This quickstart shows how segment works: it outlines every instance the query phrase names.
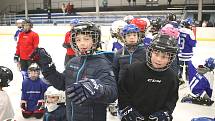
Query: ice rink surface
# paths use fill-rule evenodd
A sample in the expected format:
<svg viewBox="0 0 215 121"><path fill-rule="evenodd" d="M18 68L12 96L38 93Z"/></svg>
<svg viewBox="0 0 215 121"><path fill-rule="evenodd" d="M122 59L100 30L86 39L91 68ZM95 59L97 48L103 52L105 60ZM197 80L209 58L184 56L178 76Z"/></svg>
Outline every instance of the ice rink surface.
<svg viewBox="0 0 215 121"><path fill-rule="evenodd" d="M25 119L22 117L20 108L19 107L21 95L21 87L22 79L21 74L18 70L16 65L13 61L14 53L15 55L16 42L14 41L12 36L0 36L0 65L8 67L12 70L14 74L14 78L12 82L10 83L10 87L4 88L4 89L8 94L11 100L13 107L15 111L15 119L18 121L42 121L42 119L34 119L36 118ZM174 120L172 121L191 121L192 118L202 116L215 118L215 103L211 106L203 106L192 104L181 103L179 102L183 96L189 93L189 92L188 88L184 88L179 90L180 97L173 114ZM53 59L56 65L58 71L62 72L64 68L63 66L65 54L66 50L62 47L62 44L64 40L64 36L40 36L40 42L39 46L44 48L49 52ZM197 46L194 50L194 56L192 60L194 65L196 66L203 63L205 59L209 57L214 57L215 59L215 42L210 41L198 41ZM120 120L116 117L111 116L108 112L107 117L108 117L108 121L118 121ZM213 100L215 99L215 97L214 99L215 94L213 94Z"/></svg>

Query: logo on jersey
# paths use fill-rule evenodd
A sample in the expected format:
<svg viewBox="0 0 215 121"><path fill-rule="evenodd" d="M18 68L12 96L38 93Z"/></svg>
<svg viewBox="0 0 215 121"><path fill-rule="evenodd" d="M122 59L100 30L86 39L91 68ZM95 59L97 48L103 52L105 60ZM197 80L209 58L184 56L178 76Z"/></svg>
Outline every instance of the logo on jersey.
<svg viewBox="0 0 215 121"><path fill-rule="evenodd" d="M154 83L161 83L163 81L156 79L148 79L147 82Z"/></svg>

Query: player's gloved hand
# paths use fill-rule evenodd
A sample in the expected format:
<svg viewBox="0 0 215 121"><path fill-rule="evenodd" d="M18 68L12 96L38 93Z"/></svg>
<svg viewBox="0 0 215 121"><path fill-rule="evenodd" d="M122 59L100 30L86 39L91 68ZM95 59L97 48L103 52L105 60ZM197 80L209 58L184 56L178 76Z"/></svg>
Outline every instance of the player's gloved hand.
<svg viewBox="0 0 215 121"><path fill-rule="evenodd" d="M65 48L71 48L71 47L70 43L63 43L62 47L63 46Z"/></svg>
<svg viewBox="0 0 215 121"><path fill-rule="evenodd" d="M22 100L20 104L20 106L23 111L27 110L27 102L23 100Z"/></svg>
<svg viewBox="0 0 215 121"><path fill-rule="evenodd" d="M14 57L14 62L16 63L20 61L20 56L15 54Z"/></svg>
<svg viewBox="0 0 215 121"><path fill-rule="evenodd" d="M173 117L172 119L172 115L167 112L159 111L161 112L156 112L150 115L148 119L150 120L148 121L172 121Z"/></svg>
<svg viewBox="0 0 215 121"><path fill-rule="evenodd" d="M129 106L126 107L122 110L119 111L121 116L122 116L122 119L120 120L125 121L144 121L145 118L137 111L133 108Z"/></svg>
<svg viewBox="0 0 215 121"><path fill-rule="evenodd" d="M55 71L55 66L53 62L52 63L52 59L51 57L46 51L44 48L36 48L32 54L31 53L30 58L33 62L34 61L38 64L41 69L42 72L45 72L51 70L49 69L54 69Z"/></svg>
<svg viewBox="0 0 215 121"><path fill-rule="evenodd" d="M17 41L17 37L14 37L14 41Z"/></svg>
<svg viewBox="0 0 215 121"><path fill-rule="evenodd" d="M41 110L45 109L45 105L44 107L45 103L43 100L38 100L37 105L37 110Z"/></svg>
<svg viewBox="0 0 215 121"><path fill-rule="evenodd" d="M99 82L99 80L91 79L84 79L86 80L81 80L73 84L68 86L67 90L66 90L68 98L70 98L71 99L73 103L77 104L81 104L82 103L88 99L91 99L98 98L102 95L103 95L104 92L103 87Z"/></svg>

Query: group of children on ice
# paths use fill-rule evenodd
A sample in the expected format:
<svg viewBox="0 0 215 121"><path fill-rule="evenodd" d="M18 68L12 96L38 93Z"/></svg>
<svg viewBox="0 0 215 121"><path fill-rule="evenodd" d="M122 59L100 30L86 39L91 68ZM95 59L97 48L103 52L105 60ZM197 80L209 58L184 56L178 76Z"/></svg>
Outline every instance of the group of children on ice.
<svg viewBox="0 0 215 121"><path fill-rule="evenodd" d="M196 45L196 41L192 28L193 21L189 18L178 23L176 20L176 15L171 13L167 17L165 22L160 19L150 21L146 18L136 18L130 15L121 20L114 21L110 30L112 38L107 51L97 51L102 50L101 31L99 27L91 22L84 22L74 18L71 22L71 30L67 32L63 46L67 51L64 64L65 69L62 73L57 70L51 56L45 49L39 47L39 37L37 33L31 30L33 23L28 19L22 21L23 27L19 34L14 35L15 40L18 40L14 60L18 65L23 77L21 102L20 107L24 118L34 117L41 118L45 121L105 121L107 105L109 105L109 111L114 115L118 115L121 121L172 121L173 117L172 115L179 97L178 96L179 86L188 80L190 89L192 93L182 98L181 102L186 102L203 105L212 105L214 101L211 99L213 90L212 86L214 79L215 60L211 57L207 58L204 64L200 64L197 69L192 63L193 49ZM1 87L8 87L8 82L12 80L12 72L7 67L1 67L0 74L1 82L0 80ZM3 118L0 114L0 119L12 118L14 115L13 111L4 113L4 117L7 113L12 115ZM213 121L215 119L203 117L202 121L205 119ZM44 79L39 76L41 71ZM192 121L199 121L199 118Z"/></svg>

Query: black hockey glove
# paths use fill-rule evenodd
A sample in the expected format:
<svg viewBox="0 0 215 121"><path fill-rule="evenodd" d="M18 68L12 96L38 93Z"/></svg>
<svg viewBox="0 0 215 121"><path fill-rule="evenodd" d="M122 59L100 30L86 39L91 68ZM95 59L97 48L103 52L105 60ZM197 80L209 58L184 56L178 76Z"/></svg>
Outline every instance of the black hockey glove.
<svg viewBox="0 0 215 121"><path fill-rule="evenodd" d="M97 82L99 81L97 80L91 79L87 79L85 80L81 80L69 86L66 91L67 91L67 95L69 99L70 97L73 103L74 102L76 104L80 104L87 100L88 99L92 99L99 98L102 94L103 96L103 86Z"/></svg>
<svg viewBox="0 0 215 121"><path fill-rule="evenodd" d="M41 69L42 72L46 72L50 70L54 70L53 69L55 70L55 66L53 62L52 63L52 59L51 57L46 51L44 48L37 48L30 56L30 58L38 64Z"/></svg>
<svg viewBox="0 0 215 121"><path fill-rule="evenodd" d="M25 103L21 103L20 106L23 111L27 110L27 104Z"/></svg>
<svg viewBox="0 0 215 121"><path fill-rule="evenodd" d="M20 56L15 54L14 57L14 62L16 63L20 61Z"/></svg>
<svg viewBox="0 0 215 121"><path fill-rule="evenodd" d="M71 45L68 43L63 43L62 47L63 46L65 48L71 48Z"/></svg>
<svg viewBox="0 0 215 121"><path fill-rule="evenodd" d="M135 109L128 106L122 110L119 111L121 116L122 116L122 117L121 121L144 121L144 117L137 111Z"/></svg>
<svg viewBox="0 0 215 121"><path fill-rule="evenodd" d="M172 119L172 115L167 112L165 112L159 111L161 112L156 112L150 115L149 117L149 121L172 121L173 117Z"/></svg>

